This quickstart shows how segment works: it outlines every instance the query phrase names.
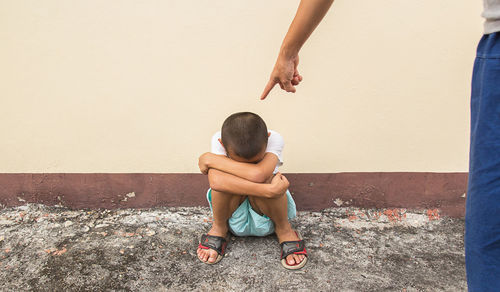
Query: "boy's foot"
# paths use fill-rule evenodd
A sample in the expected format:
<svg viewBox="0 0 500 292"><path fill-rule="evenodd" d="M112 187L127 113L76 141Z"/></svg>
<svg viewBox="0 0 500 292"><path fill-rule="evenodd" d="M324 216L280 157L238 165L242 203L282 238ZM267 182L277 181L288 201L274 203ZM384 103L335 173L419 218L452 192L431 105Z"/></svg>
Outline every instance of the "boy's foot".
<svg viewBox="0 0 500 292"><path fill-rule="evenodd" d="M280 245L282 249L282 255L290 252L290 254L283 258L285 260L283 264L285 268L292 269L296 269L300 268L304 266L307 260L307 253L305 249L304 243L300 237L297 231L290 229L283 231L276 231ZM291 246L290 242L293 242L293 249Z"/></svg>
<svg viewBox="0 0 500 292"><path fill-rule="evenodd" d="M202 241L198 247L197 252L198 258L203 262L209 264L214 264L221 260L225 252L225 248L227 244L227 230L213 226L212 227L207 234L202 236Z"/></svg>

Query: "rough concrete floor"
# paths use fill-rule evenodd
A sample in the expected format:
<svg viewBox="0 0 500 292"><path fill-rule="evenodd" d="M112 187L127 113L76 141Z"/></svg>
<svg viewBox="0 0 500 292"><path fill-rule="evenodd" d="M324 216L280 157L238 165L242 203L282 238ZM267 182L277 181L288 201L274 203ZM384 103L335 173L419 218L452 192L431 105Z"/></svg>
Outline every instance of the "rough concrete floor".
<svg viewBox="0 0 500 292"><path fill-rule="evenodd" d="M302 291L466 291L463 245L463 219L440 218L436 211L382 210L367 210L348 208L329 209L322 212L300 212L293 224L307 241L310 260L301 271L287 271L279 264L279 247L275 236L260 238L232 238L227 255L219 264L211 266L200 263L196 256L196 247L200 235L211 226L209 208L162 208L147 210L70 210L60 207L49 207L38 205L28 205L0 210L0 290L5 291L22 291L26 290L53 291L71 290L86 291L213 291L240 291L244 290L271 291L281 290Z"/></svg>

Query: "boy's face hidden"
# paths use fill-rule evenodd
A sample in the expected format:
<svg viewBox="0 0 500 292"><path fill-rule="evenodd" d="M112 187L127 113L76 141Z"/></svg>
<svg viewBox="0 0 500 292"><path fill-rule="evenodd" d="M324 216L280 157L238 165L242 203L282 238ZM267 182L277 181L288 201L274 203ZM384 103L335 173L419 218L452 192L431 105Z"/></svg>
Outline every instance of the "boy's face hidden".
<svg viewBox="0 0 500 292"><path fill-rule="evenodd" d="M263 149L256 155L250 159L244 158L235 154L231 149L226 149L227 155L229 158L238 162L248 163L252 163L255 164L260 162L264 157L266 153L266 146L264 145Z"/></svg>
<svg viewBox="0 0 500 292"><path fill-rule="evenodd" d="M229 147L229 149L224 146L221 140L222 139L219 139L219 143L226 149L227 157L238 162L248 163L252 163L255 164L261 161L264 157L266 153L266 149L267 145L263 145L262 149L258 154L251 158L250 159L244 158L235 154Z"/></svg>
<svg viewBox="0 0 500 292"><path fill-rule="evenodd" d="M226 149L227 157L228 157L235 161L247 163L258 163L263 159L266 154L267 143L266 145L262 145L262 150L253 157L249 159L234 154L233 150L225 148L227 147L223 144L221 139L219 139L219 143ZM271 132L267 132L267 136L269 137L271 136Z"/></svg>

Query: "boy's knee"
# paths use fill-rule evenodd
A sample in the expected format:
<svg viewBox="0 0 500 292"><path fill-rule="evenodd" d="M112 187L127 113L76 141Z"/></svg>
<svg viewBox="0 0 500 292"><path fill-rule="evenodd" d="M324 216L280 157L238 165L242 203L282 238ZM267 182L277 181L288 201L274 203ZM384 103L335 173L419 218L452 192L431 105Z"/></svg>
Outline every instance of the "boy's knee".
<svg viewBox="0 0 500 292"><path fill-rule="evenodd" d="M212 201L215 200L225 200L233 202L237 202L240 204L245 200L247 196L245 195L241 195L229 193L221 192L212 190Z"/></svg>
<svg viewBox="0 0 500 292"><path fill-rule="evenodd" d="M212 189L211 191L212 195L213 196L217 196L221 197L230 198L237 196L240 196L235 194L223 192L217 191Z"/></svg>

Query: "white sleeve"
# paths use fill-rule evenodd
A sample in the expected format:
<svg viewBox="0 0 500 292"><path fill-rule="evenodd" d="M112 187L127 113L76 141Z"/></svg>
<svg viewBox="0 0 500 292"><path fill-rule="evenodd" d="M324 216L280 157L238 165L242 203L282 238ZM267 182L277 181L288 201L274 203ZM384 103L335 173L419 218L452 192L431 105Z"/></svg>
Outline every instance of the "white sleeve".
<svg viewBox="0 0 500 292"><path fill-rule="evenodd" d="M211 153L219 155L223 155L226 156L226 153L225 149L222 145L219 140L221 137L221 132L219 131L213 135L211 141Z"/></svg>
<svg viewBox="0 0 500 292"><path fill-rule="evenodd" d="M275 172L277 172L277 168L282 165L283 165L282 153L284 146L284 140L282 136L277 132L270 130L268 131L271 133L269 137L267 146L266 151L274 154L278 157L279 161L276 167Z"/></svg>

